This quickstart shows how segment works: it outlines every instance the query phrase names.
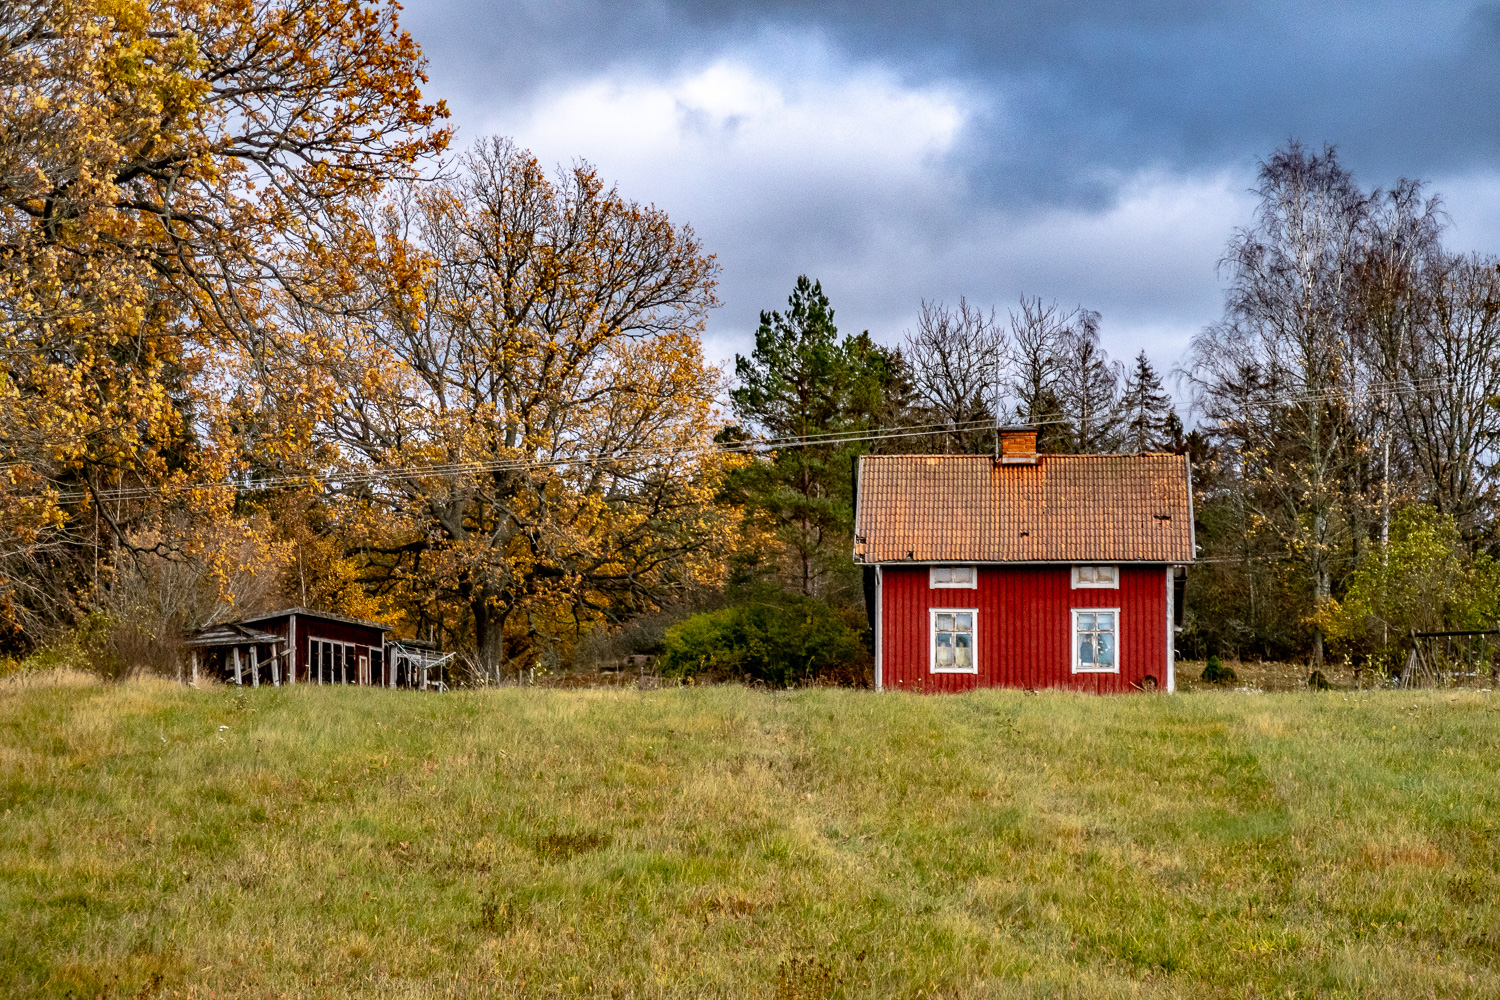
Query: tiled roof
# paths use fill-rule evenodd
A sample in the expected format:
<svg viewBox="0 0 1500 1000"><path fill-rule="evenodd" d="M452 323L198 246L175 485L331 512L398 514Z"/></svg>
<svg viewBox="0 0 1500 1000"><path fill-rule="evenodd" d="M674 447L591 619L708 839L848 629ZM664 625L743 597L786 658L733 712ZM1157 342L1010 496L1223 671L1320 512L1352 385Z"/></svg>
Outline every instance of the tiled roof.
<svg viewBox="0 0 1500 1000"><path fill-rule="evenodd" d="M1189 469L1186 457L1168 454L1137 455L1041 455L1035 465L996 465L990 456L872 455L860 459L856 521L855 560L863 562L1133 562L1188 563L1194 558Z"/></svg>

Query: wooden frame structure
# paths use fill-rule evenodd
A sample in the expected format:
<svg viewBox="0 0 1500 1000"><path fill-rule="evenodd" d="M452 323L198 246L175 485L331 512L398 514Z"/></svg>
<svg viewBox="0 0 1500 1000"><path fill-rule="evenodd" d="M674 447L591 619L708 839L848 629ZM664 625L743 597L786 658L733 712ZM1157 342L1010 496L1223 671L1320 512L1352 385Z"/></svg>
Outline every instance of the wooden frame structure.
<svg viewBox="0 0 1500 1000"><path fill-rule="evenodd" d="M252 686L259 687L262 679L262 649L266 652L267 679L273 686L280 686L284 675L291 677L288 666L290 649L280 636L238 623L224 623L199 630L187 642L191 655L193 684L197 685L201 670L209 670L223 675L237 684L243 684L248 673Z"/></svg>

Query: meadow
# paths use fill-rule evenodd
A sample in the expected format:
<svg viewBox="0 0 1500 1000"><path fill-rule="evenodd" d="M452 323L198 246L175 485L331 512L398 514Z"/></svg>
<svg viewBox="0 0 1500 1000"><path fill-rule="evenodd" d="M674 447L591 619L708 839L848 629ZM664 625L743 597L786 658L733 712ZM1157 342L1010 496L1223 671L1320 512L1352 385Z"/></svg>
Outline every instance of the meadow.
<svg viewBox="0 0 1500 1000"><path fill-rule="evenodd" d="M1100 698L1015 692L926 697L848 690L758 691L732 686L635 691L510 689L441 695L322 687L190 690L158 679L110 683L57 672L0 681L0 993L60 997L771 997L1491 997L1500 995L1500 697L1484 691L1254 693L1219 691Z"/></svg>

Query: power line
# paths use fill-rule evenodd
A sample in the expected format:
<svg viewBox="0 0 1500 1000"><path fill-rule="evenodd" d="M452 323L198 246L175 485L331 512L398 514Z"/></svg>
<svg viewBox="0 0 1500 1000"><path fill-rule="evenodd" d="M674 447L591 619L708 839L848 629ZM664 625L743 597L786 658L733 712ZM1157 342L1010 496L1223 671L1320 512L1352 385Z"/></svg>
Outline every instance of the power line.
<svg viewBox="0 0 1500 1000"><path fill-rule="evenodd" d="M260 478L247 482L222 480L152 487L124 487L99 491L74 490L57 493L57 501L78 503L91 495L101 502L148 499L162 495L208 491L263 492L287 487L336 483L341 487L403 482L432 477L452 477L498 472L597 466L696 457L717 453L727 455L754 454L798 448L880 442L999 427L999 421L992 417L965 421L892 426L845 432L833 431L769 439L752 439L724 444L627 449L612 452L539 458L514 457L428 465L408 465L327 473L321 476L313 473ZM1449 377L1435 377L1421 380L1393 380L1367 384L1362 390L1338 389L1254 399L1256 406L1292 405L1344 397L1391 396L1430 391L1453 382ZM1070 418L1059 416L1026 421L1029 426L1049 426L1071 423Z"/></svg>
<svg viewBox="0 0 1500 1000"><path fill-rule="evenodd" d="M227 489L242 492L257 492L324 481L345 487L380 482L398 482L433 477L450 477L491 472L542 470L550 468L584 467L656 460L667 460L714 454L749 454L816 446L829 446L933 436L940 433L993 428L997 422L990 419L937 424L907 425L849 432L825 432L781 438L749 440L720 445L643 448L604 453L538 458L517 457L431 465L409 465L327 474L322 477L312 474L265 477L248 482L218 481L151 487L135 487L93 491L76 490L58 494L59 500L78 501L92 495L100 501L144 499L163 494ZM1066 423L1063 418L1032 422L1036 425Z"/></svg>

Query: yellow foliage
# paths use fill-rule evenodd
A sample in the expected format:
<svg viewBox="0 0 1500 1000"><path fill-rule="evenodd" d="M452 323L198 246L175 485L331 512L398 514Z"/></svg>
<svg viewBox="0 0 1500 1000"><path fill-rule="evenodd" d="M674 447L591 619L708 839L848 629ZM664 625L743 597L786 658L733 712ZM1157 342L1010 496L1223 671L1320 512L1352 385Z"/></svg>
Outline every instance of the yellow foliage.
<svg viewBox="0 0 1500 1000"><path fill-rule="evenodd" d="M654 606L668 595L716 578L735 518L715 503L722 459L711 446L719 373L704 362L699 339L706 310L714 305L715 265L689 230L605 187L586 164L550 180L529 153L495 139L464 159L455 185L408 192L372 207L317 263L327 271L320 285L335 301L323 313L303 313L301 369L321 371L330 410L327 423L346 462L329 474L371 477L376 486L363 496L367 568L399 604L426 621L462 629L490 668L594 622ZM326 320L334 314L368 316L364 323Z"/></svg>
<svg viewBox="0 0 1500 1000"><path fill-rule="evenodd" d="M11 0L0 6L0 538L0 590L28 626L48 607L67 604L99 557L164 515L159 500L170 497L176 516L211 509L187 484L223 479L247 452L275 464L307 450L312 424L264 394L266 370L287 354L275 290L306 302L297 285L301 261L346 211L348 198L367 196L447 144L443 105L423 102L422 55L399 25L393 0Z"/></svg>

